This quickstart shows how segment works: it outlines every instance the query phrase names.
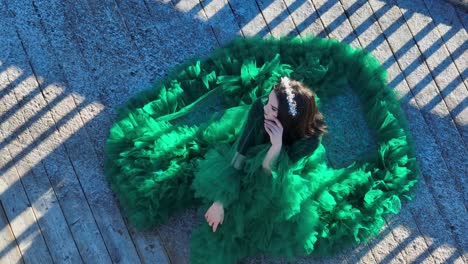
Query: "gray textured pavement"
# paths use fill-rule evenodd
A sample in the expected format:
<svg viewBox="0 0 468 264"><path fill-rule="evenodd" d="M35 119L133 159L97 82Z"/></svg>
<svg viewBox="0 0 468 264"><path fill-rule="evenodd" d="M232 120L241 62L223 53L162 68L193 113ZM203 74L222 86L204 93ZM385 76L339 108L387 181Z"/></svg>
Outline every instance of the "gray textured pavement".
<svg viewBox="0 0 468 264"><path fill-rule="evenodd" d="M468 49L466 1L418 0L174 0L134 0L44 1L0 0L0 263L188 263L190 234L196 223L194 210L190 209L171 218L169 222L150 232L137 232L120 212L118 203L103 176L103 147L117 107L167 74L175 66L193 56L204 57L236 36L257 36L313 35L338 39L371 52L388 70L389 86L396 91L408 118L423 176L418 183L415 200L403 204L401 213L387 217L385 226L377 237L356 247L347 249L337 256L300 259L298 263L468 263L468 151ZM350 92L322 110L326 116L340 115L330 119L330 135L325 141L330 161L337 166L343 165L373 146L370 132L350 139L344 128L365 131L365 122L359 112L359 100ZM243 263L275 263L266 256L258 255L246 259Z"/></svg>

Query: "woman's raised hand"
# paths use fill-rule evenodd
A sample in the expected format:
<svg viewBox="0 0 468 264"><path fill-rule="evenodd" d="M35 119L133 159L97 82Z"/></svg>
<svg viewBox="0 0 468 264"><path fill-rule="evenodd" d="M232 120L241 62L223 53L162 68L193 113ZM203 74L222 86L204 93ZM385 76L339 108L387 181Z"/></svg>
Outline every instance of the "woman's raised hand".
<svg viewBox="0 0 468 264"><path fill-rule="evenodd" d="M215 232L218 226L218 224L223 224L224 216L224 210L222 204L218 202L214 202L208 210L205 215L205 218L210 226L212 227L213 231L214 232Z"/></svg>
<svg viewBox="0 0 468 264"><path fill-rule="evenodd" d="M275 117L273 117L273 120L267 119L265 119L264 126L266 131L269 135L272 146L280 146L282 145L282 141L283 127L280 121Z"/></svg>

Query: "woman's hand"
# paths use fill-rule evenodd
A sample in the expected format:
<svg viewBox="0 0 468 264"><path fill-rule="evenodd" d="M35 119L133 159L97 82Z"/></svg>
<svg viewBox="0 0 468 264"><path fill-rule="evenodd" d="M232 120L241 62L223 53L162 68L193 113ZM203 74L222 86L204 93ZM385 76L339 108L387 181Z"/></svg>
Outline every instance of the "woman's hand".
<svg viewBox="0 0 468 264"><path fill-rule="evenodd" d="M224 210L222 204L218 202L214 202L208 210L205 215L205 218L210 226L213 228L213 232L215 232L217 228L218 224L223 224L224 216Z"/></svg>
<svg viewBox="0 0 468 264"><path fill-rule="evenodd" d="M266 131L269 135L272 146L274 146L278 147L282 145L282 141L283 127L280 121L275 117L273 117L273 120L267 119L265 119L264 126Z"/></svg>

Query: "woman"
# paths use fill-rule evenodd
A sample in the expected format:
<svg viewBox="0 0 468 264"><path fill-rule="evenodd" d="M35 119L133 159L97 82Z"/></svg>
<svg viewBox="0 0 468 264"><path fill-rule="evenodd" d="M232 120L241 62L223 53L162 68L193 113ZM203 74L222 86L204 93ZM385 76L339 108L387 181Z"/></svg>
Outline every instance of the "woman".
<svg viewBox="0 0 468 264"><path fill-rule="evenodd" d="M287 77L283 77L281 83L273 88L268 97L268 102L263 108L264 131L255 131L263 137L260 140L266 139L265 134L268 134L271 147L263 162L263 167L267 172L270 171L270 164L277 156L282 146L283 140L289 143L301 138L311 138L311 148L305 150L304 154L311 154L319 144L314 144L320 136L326 133L326 127L323 115L318 111L315 101L313 92L298 81L291 80ZM233 159L233 166L240 170L245 159L246 149L256 141L250 130L246 127L242 136L241 143L236 154ZM224 213L223 207L221 202L215 201L205 215L208 224L213 227L214 233L223 219ZM248 126L252 123L258 111L258 104L262 101L258 100L249 113ZM299 115L297 107L298 102L300 106ZM284 132L283 123L287 126Z"/></svg>
<svg viewBox="0 0 468 264"><path fill-rule="evenodd" d="M275 189L260 189L272 185L265 176L272 178L272 168L276 162L282 149L288 158L286 166L291 166L300 159L311 155L320 144L321 136L326 133L326 127L323 116L318 109L315 100L314 93L299 82L282 76L280 83L274 86L268 97L266 104L262 108L262 98L257 99L250 109L248 118L242 135L235 145L236 152L230 163L236 170L229 168L220 169L219 164L210 164L201 162L194 179L193 187L196 196L215 200L203 216L213 233L223 231L218 237L211 235L213 241L206 241L210 236L203 227L195 231L192 237L192 252L191 260L195 263L230 263L260 251L269 251L272 242L278 240L281 236L274 237L275 233L283 235L282 230L274 230L278 228L283 228L286 220L276 216L279 221L273 221L276 225L264 225L259 219L268 219L269 215L277 213L281 214L285 208L272 208L268 206L281 207L282 201L277 200L272 204L270 199L281 199L281 195L276 195L271 192ZM282 252L287 256L291 257L300 251L297 247L301 241L295 240L300 234L291 234L290 245L284 241L276 245L273 254ZM251 150L256 147L259 151L262 146L267 146L268 150L263 156L260 170L254 166L258 164L258 154ZM226 217L233 217L227 227L222 226L225 219L224 208L230 213ZM214 151L206 155L209 161L214 161L213 156L218 154ZM226 163L226 157L219 156L219 163ZM250 165L249 169L244 170L246 159ZM295 224L303 224L294 219ZM246 232L248 229L257 232Z"/></svg>
<svg viewBox="0 0 468 264"><path fill-rule="evenodd" d="M190 244L190 263L234 263L245 257L263 253L271 257L279 257L291 260L298 256L329 255L339 252L345 246L358 244L379 233L385 222L384 215L399 212L401 208L401 199L412 200L412 190L421 175L407 121L393 92L387 85L386 71L375 58L365 51L356 49L332 39L309 38L287 37L279 39L241 38L218 50L205 60L194 59L180 66L166 79L131 99L119 110L117 119L110 130L105 149L105 173L111 187L118 196L122 210L138 230L154 228L176 213L190 207L196 207L202 222L192 233ZM341 168L335 168L329 164L321 137L327 130L316 104L327 103L334 96L344 93L349 84L360 98L364 115L370 129L374 130L377 140L374 151ZM279 76L293 76L314 88L314 93L298 82Z"/></svg>

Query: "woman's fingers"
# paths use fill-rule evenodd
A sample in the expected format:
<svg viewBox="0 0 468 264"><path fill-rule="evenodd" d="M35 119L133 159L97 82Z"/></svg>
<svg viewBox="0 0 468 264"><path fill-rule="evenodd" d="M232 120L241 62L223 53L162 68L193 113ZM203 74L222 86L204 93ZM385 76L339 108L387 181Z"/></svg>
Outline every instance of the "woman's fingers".
<svg viewBox="0 0 468 264"><path fill-rule="evenodd" d="M270 131L275 133L279 132L278 126L277 128L275 124L276 123L274 123L270 121L266 121L265 124L270 130Z"/></svg>
<svg viewBox="0 0 468 264"><path fill-rule="evenodd" d="M214 209L212 210L210 206L210 209L206 212L205 217L210 227L212 227L213 232L215 232L219 224L222 224L224 219L224 214L222 210L220 212Z"/></svg>
<svg viewBox="0 0 468 264"><path fill-rule="evenodd" d="M280 122L276 117L275 119L271 120L269 120L265 119L265 124L269 126L274 134L282 134L282 130L283 130L282 126Z"/></svg>
<svg viewBox="0 0 468 264"><path fill-rule="evenodd" d="M212 227L213 232L215 232L218 226L218 225L223 223L223 219L222 218L220 222L220 220L212 219L210 218L208 221L209 226Z"/></svg>
<svg viewBox="0 0 468 264"><path fill-rule="evenodd" d="M271 136L271 134L270 129L266 123L265 123L264 127L265 127L266 132Z"/></svg>
<svg viewBox="0 0 468 264"><path fill-rule="evenodd" d="M275 117L273 117L272 121L280 128L282 128L282 125L280 121Z"/></svg>

